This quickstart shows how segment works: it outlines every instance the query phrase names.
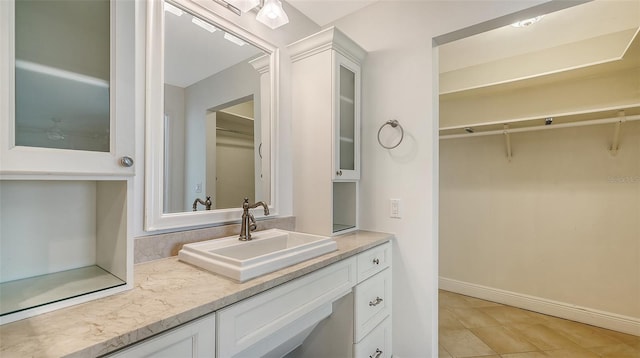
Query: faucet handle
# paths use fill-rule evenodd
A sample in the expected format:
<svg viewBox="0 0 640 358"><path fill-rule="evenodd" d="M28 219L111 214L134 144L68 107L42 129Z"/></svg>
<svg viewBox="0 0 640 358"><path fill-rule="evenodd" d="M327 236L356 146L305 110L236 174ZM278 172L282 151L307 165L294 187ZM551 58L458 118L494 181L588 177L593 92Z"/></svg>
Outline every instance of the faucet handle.
<svg viewBox="0 0 640 358"><path fill-rule="evenodd" d="M251 223L249 226L249 230L251 231L255 231L257 228L256 220L255 219L254 215L250 213L249 215L249 219Z"/></svg>

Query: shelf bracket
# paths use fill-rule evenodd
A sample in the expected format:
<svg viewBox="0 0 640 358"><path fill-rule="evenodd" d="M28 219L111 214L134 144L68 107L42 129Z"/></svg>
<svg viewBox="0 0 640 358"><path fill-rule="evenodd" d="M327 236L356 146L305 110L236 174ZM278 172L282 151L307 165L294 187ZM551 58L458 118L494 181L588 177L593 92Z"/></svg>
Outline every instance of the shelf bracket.
<svg viewBox="0 0 640 358"><path fill-rule="evenodd" d="M612 156L616 156L619 148L619 144L621 124L626 121L626 117L625 112L622 110L618 112L618 116L619 120L614 124L614 130L612 144L610 148L610 152Z"/></svg>
<svg viewBox="0 0 640 358"><path fill-rule="evenodd" d="M511 161L512 157L512 150L509 130L509 125L504 123L503 128L503 133L505 137L506 151L507 158L509 162Z"/></svg>

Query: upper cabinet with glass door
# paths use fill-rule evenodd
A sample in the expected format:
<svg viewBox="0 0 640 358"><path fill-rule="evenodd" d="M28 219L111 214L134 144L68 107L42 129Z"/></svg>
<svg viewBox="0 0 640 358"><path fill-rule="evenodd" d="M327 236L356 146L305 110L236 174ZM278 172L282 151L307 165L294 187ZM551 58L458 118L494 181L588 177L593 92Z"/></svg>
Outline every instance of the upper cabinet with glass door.
<svg viewBox="0 0 640 358"><path fill-rule="evenodd" d="M134 56L135 26L134 21L135 5L134 1L85 0L81 1L61 0L0 0L0 174L68 174L91 175L133 175L134 127Z"/></svg>
<svg viewBox="0 0 640 358"><path fill-rule="evenodd" d="M307 97L302 98L300 93L295 94L299 100L313 100L313 104L321 103L319 110L323 111L322 115L318 112L311 113L308 108L301 111L299 121L310 121L311 116L323 122L313 124L320 126L315 133L318 137L330 126L332 138L331 148L321 148L331 150L331 177L333 181L356 181L360 179L360 151L361 91L361 64L366 56L366 51L336 28L331 27L289 45L292 61L297 64L294 72L302 75L297 81L312 84ZM320 92L319 81L329 81L326 88L321 97L317 94L313 94L313 90ZM312 70L319 78L306 78L313 76L307 72ZM303 61L306 65L298 64ZM311 62L310 58L317 59ZM331 112L325 113L328 108Z"/></svg>
<svg viewBox="0 0 640 358"><path fill-rule="evenodd" d="M360 65L337 52L334 55L334 78L337 85L334 89L335 93L334 98L335 107L334 122L334 162L333 166L334 180L360 180Z"/></svg>

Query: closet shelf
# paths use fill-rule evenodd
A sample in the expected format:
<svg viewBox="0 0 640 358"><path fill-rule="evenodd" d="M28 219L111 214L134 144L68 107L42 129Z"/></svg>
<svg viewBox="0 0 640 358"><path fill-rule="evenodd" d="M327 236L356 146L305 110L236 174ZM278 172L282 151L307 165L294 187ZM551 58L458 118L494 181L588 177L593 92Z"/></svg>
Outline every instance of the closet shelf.
<svg viewBox="0 0 640 358"><path fill-rule="evenodd" d="M504 135L507 159L511 162L512 156L512 147L511 134L516 133L565 128L597 125L614 124L612 144L609 150L611 154L615 156L618 152L621 127L623 122L640 120L640 106L631 108L619 109L615 113L611 110L569 115L557 117L548 117L531 120L500 123L477 124L472 126L466 127L461 126L445 128L440 129L440 139L454 139L496 135ZM502 129L495 129L500 125ZM513 124L518 127L512 127Z"/></svg>
<svg viewBox="0 0 640 358"><path fill-rule="evenodd" d="M640 104L632 107L609 109L589 112L542 116L536 118L516 119L510 121L492 122L446 127L440 128L440 139L447 139L466 138L490 135L525 132L573 127L605 124L636 120L640 119ZM551 124L546 124L547 119L551 119Z"/></svg>

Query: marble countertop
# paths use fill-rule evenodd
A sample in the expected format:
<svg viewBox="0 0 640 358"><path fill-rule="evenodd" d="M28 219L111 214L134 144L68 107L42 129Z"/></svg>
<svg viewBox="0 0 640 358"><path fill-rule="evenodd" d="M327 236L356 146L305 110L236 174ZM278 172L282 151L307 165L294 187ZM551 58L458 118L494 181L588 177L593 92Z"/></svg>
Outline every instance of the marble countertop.
<svg viewBox="0 0 640 358"><path fill-rule="evenodd" d="M135 279L133 289L125 292L0 326L0 354L3 358L14 357L93 357L100 356L212 312L231 304L386 242L392 238L391 234L364 231L358 231L335 237L338 247L337 251L306 261L242 283L238 283L194 266L178 261L176 256L135 265L134 271Z"/></svg>

